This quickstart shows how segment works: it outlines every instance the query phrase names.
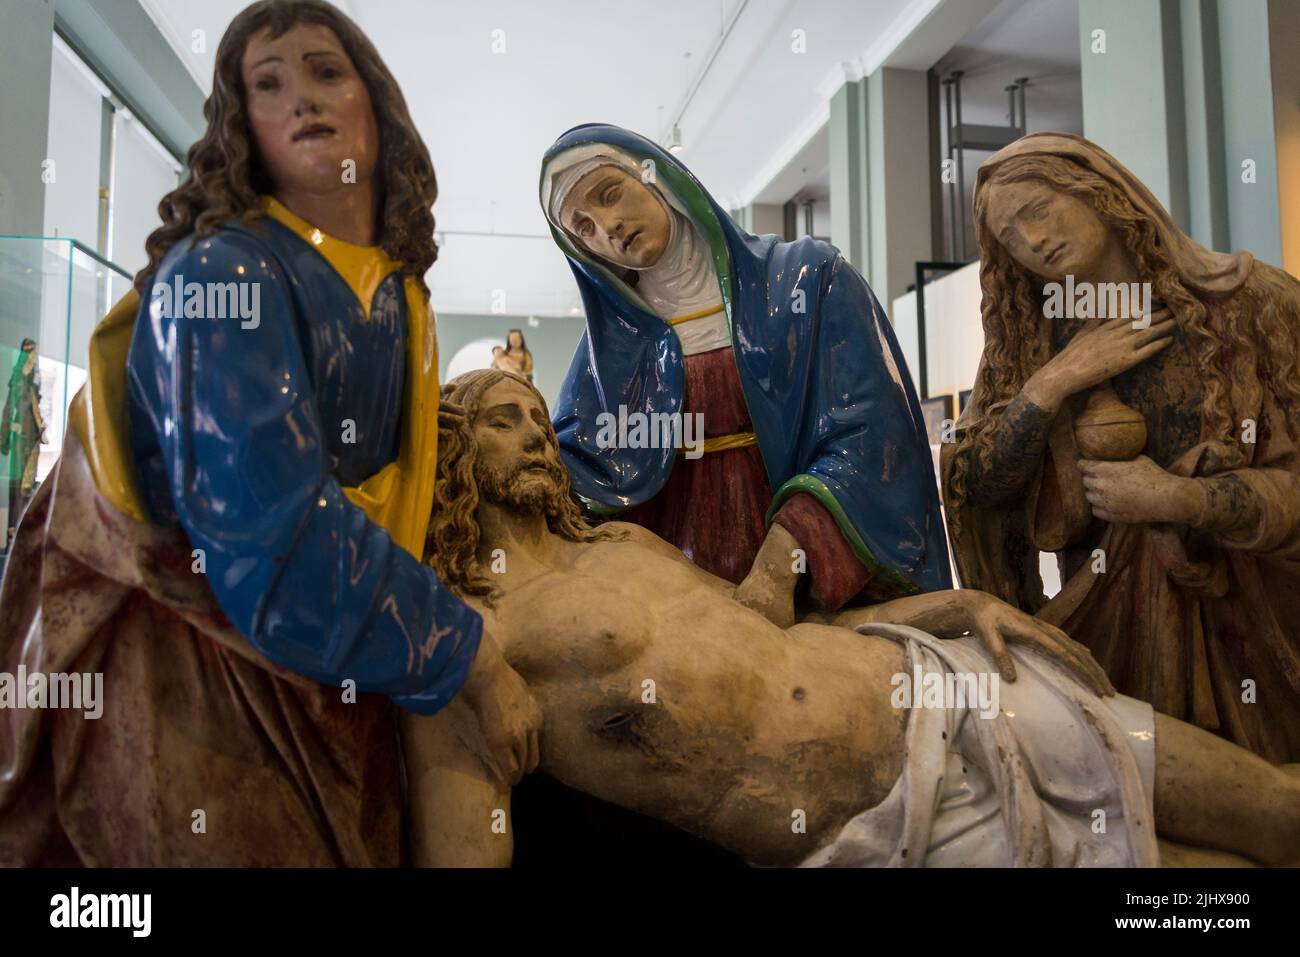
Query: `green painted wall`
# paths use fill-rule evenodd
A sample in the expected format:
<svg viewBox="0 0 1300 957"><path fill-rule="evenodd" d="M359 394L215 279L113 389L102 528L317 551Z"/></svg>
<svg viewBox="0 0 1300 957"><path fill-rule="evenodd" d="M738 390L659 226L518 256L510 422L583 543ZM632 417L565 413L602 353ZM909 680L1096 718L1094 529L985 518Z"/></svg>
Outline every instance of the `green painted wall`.
<svg viewBox="0 0 1300 957"><path fill-rule="evenodd" d="M1143 181L1186 229L1185 181L1185 152L1174 137L1175 127L1181 126L1182 88L1173 67L1181 62L1178 57L1178 3L1173 0L1079 0L1082 96L1085 136L1106 149Z"/></svg>
<svg viewBox="0 0 1300 957"><path fill-rule="evenodd" d="M867 92L862 81L851 81L844 84L831 98L829 131L831 220L831 241L854 267L866 275L869 265L869 207L867 131Z"/></svg>
<svg viewBox="0 0 1300 957"><path fill-rule="evenodd" d="M1249 249L1258 258L1277 267L1282 265L1281 229L1278 185L1279 177L1270 58L1268 0L1217 0L1224 111L1224 143L1229 237L1233 249ZM1255 164L1255 182L1243 182L1243 164L1248 159ZM1300 37L1289 37L1293 56Z"/></svg>
<svg viewBox="0 0 1300 957"><path fill-rule="evenodd" d="M1281 265L1281 229L1267 0L1079 0L1084 135L1113 154L1152 190L1180 226L1201 243L1222 250L1249 250L1266 263ZM1247 182L1242 178L1245 161L1254 164Z"/></svg>
<svg viewBox="0 0 1300 957"><path fill-rule="evenodd" d="M864 79L846 82L832 97L830 111L830 179L831 241L866 279L886 310L913 280L916 261L933 259L932 250L930 170L925 158L929 155L929 108L926 72L882 67Z"/></svg>

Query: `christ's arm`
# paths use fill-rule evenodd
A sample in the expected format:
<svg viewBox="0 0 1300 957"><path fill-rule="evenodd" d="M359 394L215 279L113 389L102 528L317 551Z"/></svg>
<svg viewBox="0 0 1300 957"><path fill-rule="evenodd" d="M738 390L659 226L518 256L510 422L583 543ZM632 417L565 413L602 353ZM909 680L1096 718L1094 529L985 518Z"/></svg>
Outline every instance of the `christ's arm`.
<svg viewBox="0 0 1300 957"><path fill-rule="evenodd" d="M425 716L401 710L398 715L406 772L411 856L414 866L449 867L507 867L512 863L513 847L512 824L510 817L510 788L496 780L478 754L483 746L477 720L467 703L459 696L437 715Z"/></svg>

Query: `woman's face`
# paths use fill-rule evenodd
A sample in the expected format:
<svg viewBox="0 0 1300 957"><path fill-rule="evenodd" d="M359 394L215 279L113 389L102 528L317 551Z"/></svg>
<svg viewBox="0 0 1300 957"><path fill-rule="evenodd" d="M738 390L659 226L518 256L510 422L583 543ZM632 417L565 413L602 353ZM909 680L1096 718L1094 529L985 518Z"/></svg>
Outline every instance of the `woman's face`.
<svg viewBox="0 0 1300 957"><path fill-rule="evenodd" d="M1109 229L1091 206L1079 199L1035 179L990 186L985 225L1019 265L1046 280L1062 282L1067 275L1083 278L1089 276L1104 258L1114 239Z"/></svg>
<svg viewBox="0 0 1300 957"><path fill-rule="evenodd" d="M508 339L508 344L511 349L521 348L523 344L523 338L521 332L514 331L509 334Z"/></svg>
<svg viewBox="0 0 1300 957"><path fill-rule="evenodd" d="M589 252L624 267L642 270L654 265L663 255L670 235L668 214L660 200L636 177L616 166L604 166L593 170L577 182L566 198L560 215L563 227L573 234Z"/></svg>
<svg viewBox="0 0 1300 957"><path fill-rule="evenodd" d="M379 154L379 132L367 87L333 31L319 24L298 24L276 39L271 39L268 30L251 37L243 53L241 71L246 92L246 114L261 157L276 188L316 192L332 191L349 182L361 183L373 178Z"/></svg>

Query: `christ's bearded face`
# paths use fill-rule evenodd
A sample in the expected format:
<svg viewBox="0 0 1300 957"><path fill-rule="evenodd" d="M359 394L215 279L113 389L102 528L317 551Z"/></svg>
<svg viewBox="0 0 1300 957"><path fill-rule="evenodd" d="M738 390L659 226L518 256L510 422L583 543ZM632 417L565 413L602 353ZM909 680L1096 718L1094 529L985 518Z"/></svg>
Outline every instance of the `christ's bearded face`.
<svg viewBox="0 0 1300 957"><path fill-rule="evenodd" d="M473 438L477 449L474 471L481 500L534 514L554 511L553 506L567 495L566 477L556 446L551 440L546 409L540 397L526 385L508 377L482 394L472 425Z"/></svg>

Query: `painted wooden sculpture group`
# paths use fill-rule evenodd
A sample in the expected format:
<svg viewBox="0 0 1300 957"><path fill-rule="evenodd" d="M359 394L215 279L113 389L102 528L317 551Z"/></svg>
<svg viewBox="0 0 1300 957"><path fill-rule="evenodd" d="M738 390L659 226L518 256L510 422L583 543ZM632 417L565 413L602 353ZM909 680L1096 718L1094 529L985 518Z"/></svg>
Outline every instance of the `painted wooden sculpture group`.
<svg viewBox="0 0 1300 957"><path fill-rule="evenodd" d="M919 402L888 318L865 281L829 243L745 234L676 157L622 128L587 124L564 133L541 159L540 207L580 286L587 328L552 408L522 368L499 362L440 385L425 273L434 266L434 168L384 60L350 19L320 0L263 0L236 16L218 49L206 134L189 153L190 175L163 200L146 267L92 337L89 381L73 402L62 457L26 507L7 565L0 608L0 864L169 865L511 864L511 789L531 773L695 836L752 864L823 866L1300 864L1300 283L1245 253L1212 253L1182 233L1147 189L1102 148L1069 133L1027 135L982 165L975 193L986 345L972 397L941 460L946 530ZM258 316L207 316L204 290L256 286ZM103 676L97 716L52 700L61 678ZM1038 573L1041 553L1056 553L1063 588L1048 601Z"/></svg>

